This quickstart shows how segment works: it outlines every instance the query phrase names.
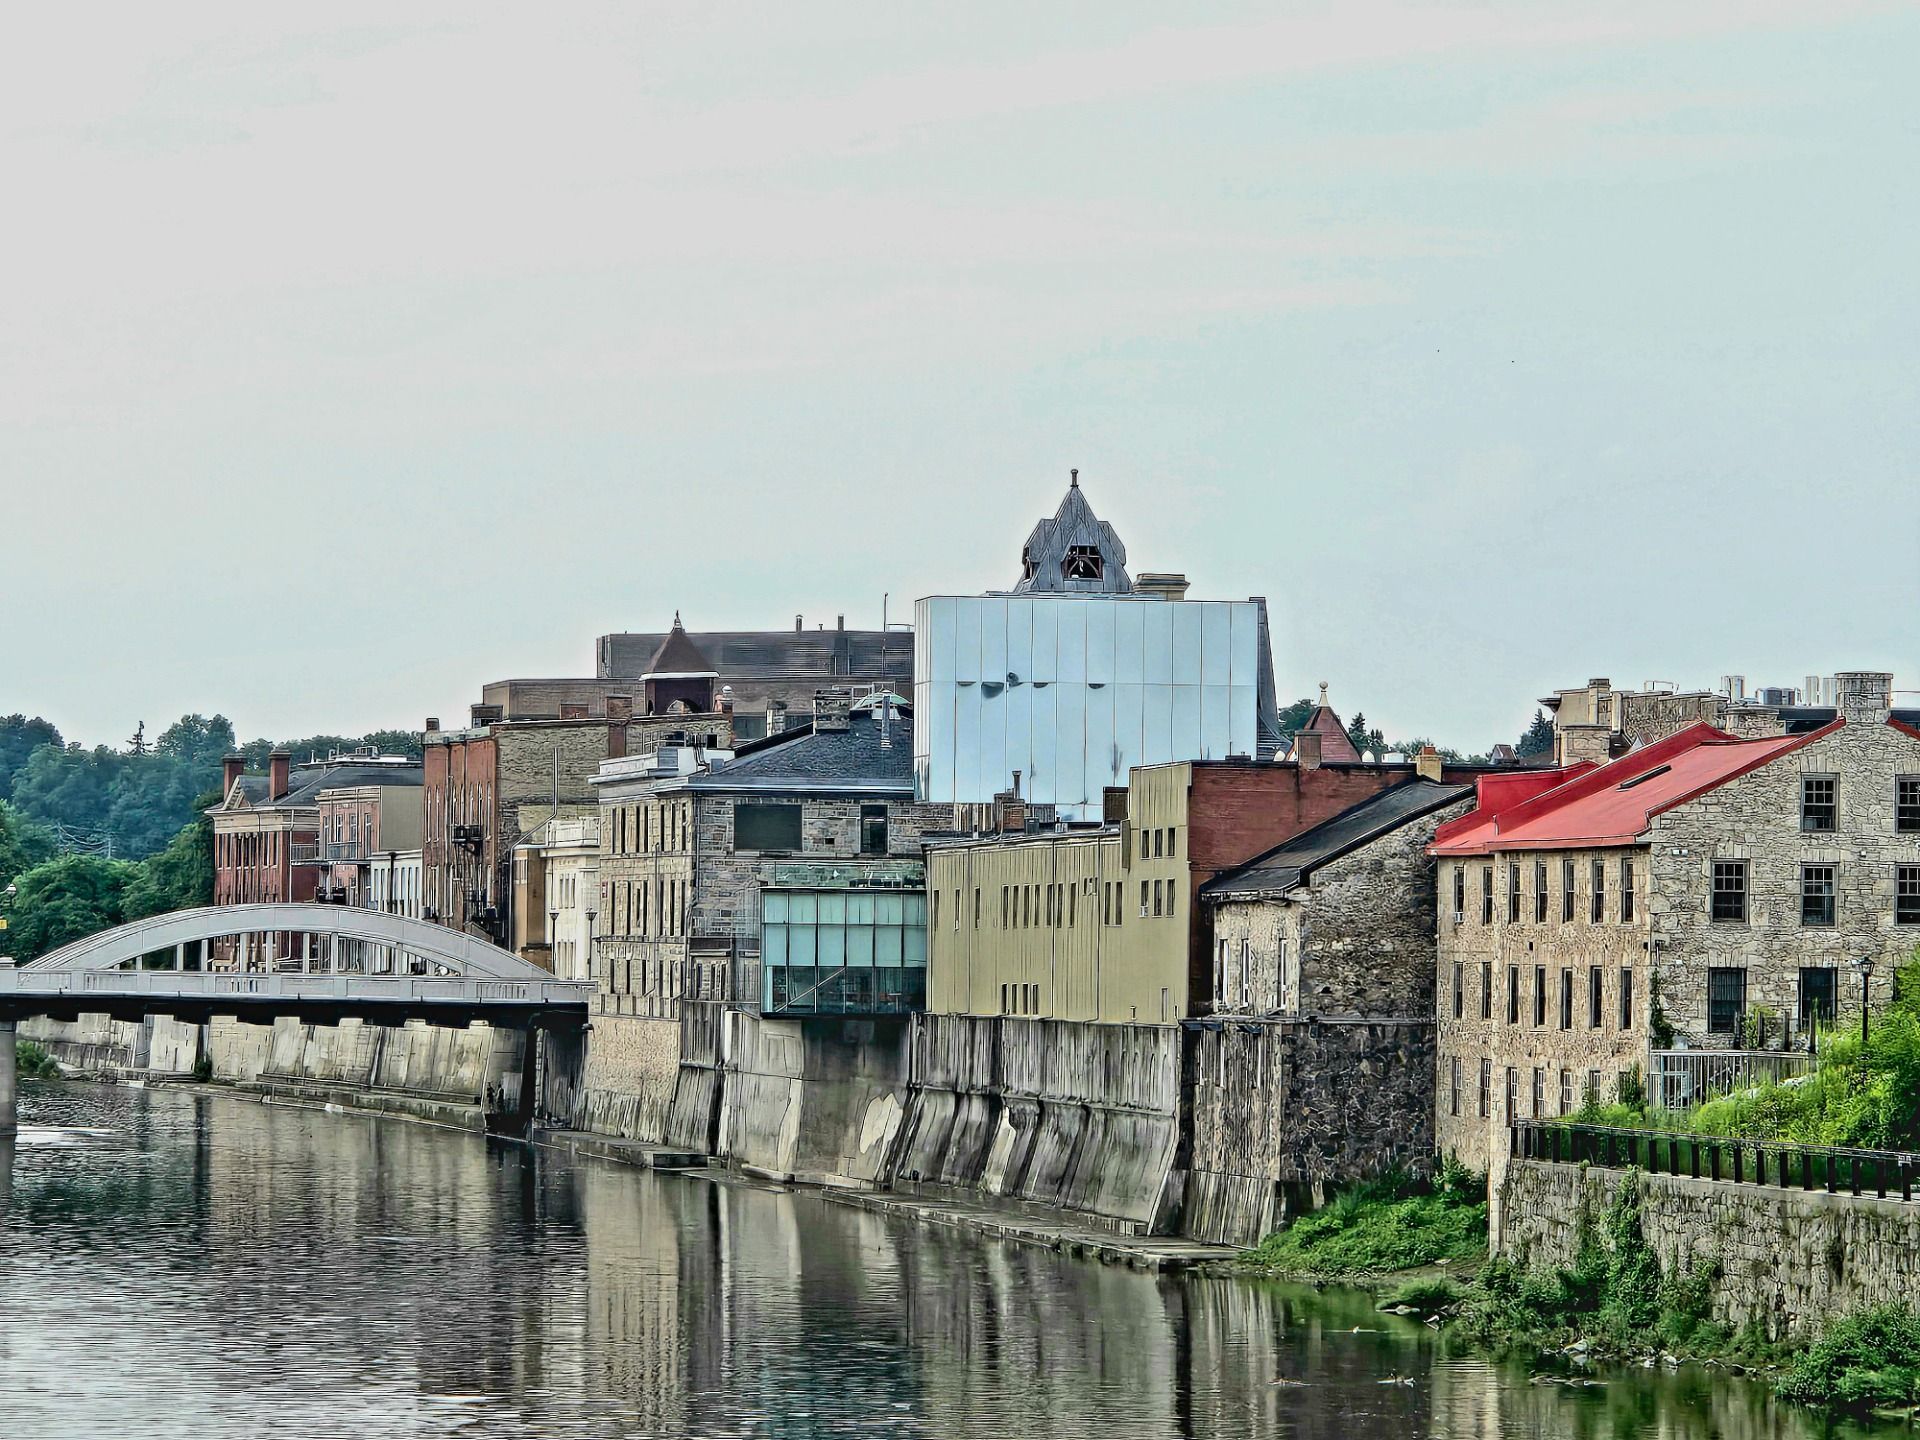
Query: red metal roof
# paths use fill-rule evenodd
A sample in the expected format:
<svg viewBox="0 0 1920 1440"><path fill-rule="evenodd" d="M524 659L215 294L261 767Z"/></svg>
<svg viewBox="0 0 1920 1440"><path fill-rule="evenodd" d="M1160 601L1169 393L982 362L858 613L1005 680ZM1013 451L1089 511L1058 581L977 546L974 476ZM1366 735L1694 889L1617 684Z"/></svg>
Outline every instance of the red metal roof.
<svg viewBox="0 0 1920 1440"><path fill-rule="evenodd" d="M1524 786L1488 786L1483 779L1478 808L1438 831L1429 853L1438 856L1478 855L1506 849L1542 849L1629 844L1645 834L1653 817L1837 729L1845 721L1837 720L1817 730L1797 736L1740 739L1701 723L1600 766L1573 767L1548 774L1559 782L1530 795Z"/></svg>

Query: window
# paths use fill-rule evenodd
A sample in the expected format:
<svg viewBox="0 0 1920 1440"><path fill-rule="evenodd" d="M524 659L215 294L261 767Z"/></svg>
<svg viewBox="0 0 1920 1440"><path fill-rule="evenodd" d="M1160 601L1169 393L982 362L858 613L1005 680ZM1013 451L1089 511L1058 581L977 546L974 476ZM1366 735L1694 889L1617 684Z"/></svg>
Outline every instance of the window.
<svg viewBox="0 0 1920 1440"><path fill-rule="evenodd" d="M1739 923L1747 920L1748 862L1744 860L1715 860L1713 864L1711 919L1715 922Z"/></svg>
<svg viewBox="0 0 1920 1440"><path fill-rule="evenodd" d="M1605 889L1604 860L1596 859L1591 862L1591 881L1590 922L1597 924L1602 922L1604 917L1604 893Z"/></svg>
<svg viewBox="0 0 1920 1440"><path fill-rule="evenodd" d="M1490 925L1493 921L1493 871L1491 865L1482 868L1482 905L1481 924Z"/></svg>
<svg viewBox="0 0 1920 1440"><path fill-rule="evenodd" d="M1802 925L1829 927L1835 925L1835 867L1831 865L1802 865L1801 870L1801 921Z"/></svg>
<svg viewBox="0 0 1920 1440"><path fill-rule="evenodd" d="M1619 1028L1623 1031L1631 1030L1633 1021L1633 973L1630 967L1622 966L1619 975Z"/></svg>
<svg viewBox="0 0 1920 1440"><path fill-rule="evenodd" d="M1518 966L1509 966L1507 973L1507 1024L1516 1026L1519 1022L1519 1009L1520 971Z"/></svg>
<svg viewBox="0 0 1920 1440"><path fill-rule="evenodd" d="M1597 1104L1600 1092L1601 1072L1597 1069L1590 1069L1587 1073L1584 1094L1584 1103Z"/></svg>
<svg viewBox="0 0 1920 1440"><path fill-rule="evenodd" d="M863 804L861 808L860 833L861 854L866 855L885 855L889 853L888 811L886 804Z"/></svg>
<svg viewBox="0 0 1920 1440"><path fill-rule="evenodd" d="M1621 879L1620 918L1622 923L1631 923L1634 918L1634 867L1631 859L1623 859L1621 867Z"/></svg>
<svg viewBox="0 0 1920 1440"><path fill-rule="evenodd" d="M1542 965L1535 967L1534 986L1534 1026L1538 1028L1544 1026L1546 1018L1546 968Z"/></svg>
<svg viewBox="0 0 1920 1440"><path fill-rule="evenodd" d="M1747 971L1742 967L1713 967L1708 970L1708 1033L1726 1034L1734 1032L1746 1007Z"/></svg>
<svg viewBox="0 0 1920 1440"><path fill-rule="evenodd" d="M1457 1020L1463 1017L1464 964L1456 960L1452 967L1452 1001L1453 1017Z"/></svg>
<svg viewBox="0 0 1920 1440"><path fill-rule="evenodd" d="M1460 1060L1457 1056L1451 1058L1450 1067L1450 1115L1459 1116L1460 1084Z"/></svg>
<svg viewBox="0 0 1920 1440"><path fill-rule="evenodd" d="M1002 904L1001 927L1004 930L1011 928L1010 903L1010 886L1002 885Z"/></svg>
<svg viewBox="0 0 1920 1440"><path fill-rule="evenodd" d="M1560 1020L1559 1029L1570 1030L1573 1024L1573 973L1569 967L1562 970L1562 981L1560 991Z"/></svg>
<svg viewBox="0 0 1920 1440"><path fill-rule="evenodd" d="M734 850L739 851L799 851L801 847L801 807L796 804L737 804L734 810Z"/></svg>
<svg viewBox="0 0 1920 1440"><path fill-rule="evenodd" d="M1166 913L1170 918L1176 914L1177 907L1176 903L1177 889L1176 881L1170 879L1166 883L1166 900L1167 906Z"/></svg>
<svg viewBox="0 0 1920 1440"><path fill-rule="evenodd" d="M1920 832L1920 776L1901 776L1896 778L1895 791L1895 830L1902 832Z"/></svg>
<svg viewBox="0 0 1920 1440"><path fill-rule="evenodd" d="M1140 899L1140 912L1143 917L1149 913L1148 908L1150 890L1149 881L1141 880L1140 885L1141 894Z"/></svg>
<svg viewBox="0 0 1920 1440"><path fill-rule="evenodd" d="M1491 961L1483 961L1481 968L1481 1019L1488 1020L1492 1019L1493 1005L1493 965Z"/></svg>
<svg viewBox="0 0 1920 1440"><path fill-rule="evenodd" d="M1243 938L1240 945L1240 962L1239 985L1240 1002L1243 1008L1251 1009L1251 947L1250 940Z"/></svg>
<svg viewBox="0 0 1920 1440"><path fill-rule="evenodd" d="M1150 832L1152 837L1152 853L1155 858L1161 858L1164 853L1164 831L1157 828Z"/></svg>
<svg viewBox="0 0 1920 1440"><path fill-rule="evenodd" d="M1162 912L1162 898L1163 882L1155 879L1152 883L1153 906L1151 912L1156 916L1160 916Z"/></svg>
<svg viewBox="0 0 1920 1440"><path fill-rule="evenodd" d="M1591 966L1589 977L1589 1028L1598 1029L1603 1026L1603 969L1598 966Z"/></svg>
<svg viewBox="0 0 1920 1440"><path fill-rule="evenodd" d="M1518 1070L1510 1066L1505 1068L1505 1117L1510 1120L1517 1118L1518 1112Z"/></svg>
<svg viewBox="0 0 1920 1440"><path fill-rule="evenodd" d="M1456 924L1464 918L1465 908L1465 865L1455 865L1453 872L1453 910Z"/></svg>
<svg viewBox="0 0 1920 1440"><path fill-rule="evenodd" d="M1832 832L1837 827L1837 777L1829 776L1808 775L1802 777L1801 830L1808 832Z"/></svg>
<svg viewBox="0 0 1920 1440"><path fill-rule="evenodd" d="M1572 1080L1572 1071L1563 1068L1559 1074L1560 1092L1559 1113L1563 1116L1571 1112L1573 1105Z"/></svg>
<svg viewBox="0 0 1920 1440"><path fill-rule="evenodd" d="M1097 581L1102 578L1104 565L1099 549L1095 546L1075 545L1068 547L1062 563L1062 579L1067 580L1084 580Z"/></svg>
<svg viewBox="0 0 1920 1440"><path fill-rule="evenodd" d="M940 891L936 889L931 892L931 911L930 926L936 929L939 923Z"/></svg>
<svg viewBox="0 0 1920 1440"><path fill-rule="evenodd" d="M1227 993L1226 989L1228 965L1229 941L1221 938L1218 943L1215 966L1214 989L1217 1003L1225 1006Z"/></svg>
<svg viewBox="0 0 1920 1440"><path fill-rule="evenodd" d="M1490 1059L1484 1057L1480 1062L1478 1093L1478 1113L1481 1118L1488 1118L1491 1106L1491 1086L1492 1064Z"/></svg>
<svg viewBox="0 0 1920 1440"><path fill-rule="evenodd" d="M1898 864L1895 868L1895 923L1903 925L1920 925L1920 864Z"/></svg>
<svg viewBox="0 0 1920 1440"><path fill-rule="evenodd" d="M1508 867L1508 909L1507 918L1510 923L1518 923L1521 917L1521 892L1520 869L1518 863L1510 863Z"/></svg>
<svg viewBox="0 0 1920 1440"><path fill-rule="evenodd" d="M1562 923L1571 923L1574 918L1575 892L1575 861L1565 858L1562 862L1562 896L1561 919Z"/></svg>
<svg viewBox="0 0 1920 1440"><path fill-rule="evenodd" d="M1832 1023L1836 1014L1837 986L1837 967L1802 967L1800 971L1799 1002L1799 1019L1802 1029L1808 1029L1817 1023Z"/></svg>
<svg viewBox="0 0 1920 1440"><path fill-rule="evenodd" d="M1544 1114L1545 1098L1545 1087L1544 1070L1537 1066L1532 1069L1531 1103L1531 1113L1536 1119Z"/></svg>
<svg viewBox="0 0 1920 1440"><path fill-rule="evenodd" d="M1535 891L1534 920L1536 924L1544 924L1548 916L1548 868L1544 860L1534 864L1534 887Z"/></svg>

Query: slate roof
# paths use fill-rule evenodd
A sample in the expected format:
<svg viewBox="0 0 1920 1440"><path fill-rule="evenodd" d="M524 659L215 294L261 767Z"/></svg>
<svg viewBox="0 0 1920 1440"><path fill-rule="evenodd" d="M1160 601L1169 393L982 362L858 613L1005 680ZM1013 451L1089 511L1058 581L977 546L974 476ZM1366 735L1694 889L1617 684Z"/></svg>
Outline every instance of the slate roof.
<svg viewBox="0 0 1920 1440"><path fill-rule="evenodd" d="M250 809L259 810L314 807L321 791L367 786L408 787L423 785L423 766L419 761L407 766L363 764L347 761L342 763L295 766L289 771L289 793L271 802L268 797L269 776L263 775L241 775L235 786ZM227 810L231 793L214 810Z"/></svg>
<svg viewBox="0 0 1920 1440"><path fill-rule="evenodd" d="M914 787L911 719L896 715L889 726L890 745L881 746L881 721L874 716L854 714L846 731L816 731L810 726L769 737L718 768L688 777L685 788L703 791L767 790L773 791L848 790L912 794Z"/></svg>
<svg viewBox="0 0 1920 1440"><path fill-rule="evenodd" d="M1411 822L1472 796L1474 786L1421 779L1410 780L1375 794L1326 821L1294 837L1244 865L1208 881L1200 890L1201 899L1217 900L1246 896L1279 896L1307 882L1315 870Z"/></svg>
<svg viewBox="0 0 1920 1440"><path fill-rule="evenodd" d="M655 652L641 678L656 677L682 677L693 678L716 677L718 673L706 656L692 640L682 626L679 614L676 612L672 629Z"/></svg>
<svg viewBox="0 0 1920 1440"><path fill-rule="evenodd" d="M1132 592L1133 586L1125 568L1126 550L1111 525L1098 519L1078 485L1075 470L1070 486L1054 517L1037 522L1023 549L1023 575L1013 588L1015 593L1056 592L1123 594ZM1102 574L1100 580L1070 579L1064 575L1064 562L1071 547L1090 547L1100 552Z"/></svg>
<svg viewBox="0 0 1920 1440"><path fill-rule="evenodd" d="M726 681L795 677L835 679L891 680L897 688L912 688L913 635L907 630L888 631L827 629L755 631L684 632L715 672ZM633 680L645 673L671 632L615 633L599 637L597 675L601 680Z"/></svg>

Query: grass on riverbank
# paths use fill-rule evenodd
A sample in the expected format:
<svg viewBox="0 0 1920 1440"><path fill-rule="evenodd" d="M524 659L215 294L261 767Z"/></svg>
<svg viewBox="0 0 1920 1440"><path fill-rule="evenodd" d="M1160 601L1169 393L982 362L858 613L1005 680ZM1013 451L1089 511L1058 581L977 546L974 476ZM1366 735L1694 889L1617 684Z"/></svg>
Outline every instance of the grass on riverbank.
<svg viewBox="0 0 1920 1440"><path fill-rule="evenodd" d="M42 1046L30 1040L19 1040L16 1045L15 1067L17 1076L24 1078L47 1079L58 1078L62 1072L59 1066Z"/></svg>
<svg viewBox="0 0 1920 1440"><path fill-rule="evenodd" d="M1248 1263L1262 1270L1291 1278L1352 1280L1433 1265L1477 1265L1487 1254L1488 1212L1484 1179L1449 1163L1430 1184L1394 1174L1343 1191L1322 1209L1300 1217L1247 1253Z"/></svg>

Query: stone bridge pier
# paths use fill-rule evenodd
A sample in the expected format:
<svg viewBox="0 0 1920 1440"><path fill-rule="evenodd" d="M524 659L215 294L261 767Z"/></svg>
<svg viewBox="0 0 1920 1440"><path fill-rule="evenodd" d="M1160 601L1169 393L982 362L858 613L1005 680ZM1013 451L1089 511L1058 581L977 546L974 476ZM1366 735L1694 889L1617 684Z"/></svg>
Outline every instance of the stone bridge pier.
<svg viewBox="0 0 1920 1440"><path fill-rule="evenodd" d="M17 1021L10 1017L0 1018L0 1134L11 1135L17 1128Z"/></svg>

